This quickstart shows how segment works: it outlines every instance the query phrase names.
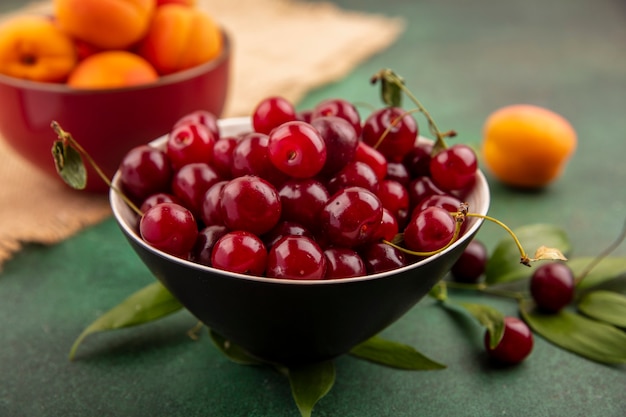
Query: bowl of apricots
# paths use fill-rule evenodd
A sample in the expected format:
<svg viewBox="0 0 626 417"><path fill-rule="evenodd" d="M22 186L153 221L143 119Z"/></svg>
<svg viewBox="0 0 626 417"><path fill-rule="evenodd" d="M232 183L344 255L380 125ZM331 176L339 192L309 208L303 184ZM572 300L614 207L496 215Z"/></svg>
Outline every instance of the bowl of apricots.
<svg viewBox="0 0 626 417"><path fill-rule="evenodd" d="M34 166L57 178L50 148L56 136L50 125L54 121L80 139L87 152L97 157L100 167L106 175L112 176L126 152L133 147L165 134L179 117L194 111L206 111L218 115L222 113L228 92L231 46L228 35L211 13L200 8L192 0L54 0L51 14L32 14L16 15L0 24L0 138ZM90 168L86 190L93 192L107 192L108 186Z"/></svg>

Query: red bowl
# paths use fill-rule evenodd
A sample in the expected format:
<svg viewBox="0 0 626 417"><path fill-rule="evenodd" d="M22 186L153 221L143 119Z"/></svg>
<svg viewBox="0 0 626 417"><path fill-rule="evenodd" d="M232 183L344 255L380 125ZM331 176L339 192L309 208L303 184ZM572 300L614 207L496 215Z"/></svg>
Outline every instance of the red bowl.
<svg viewBox="0 0 626 417"><path fill-rule="evenodd" d="M157 82L141 86L114 89L86 90L74 89L62 84L42 83L19 79L0 74L0 134L15 151L44 172L58 178L50 149L57 136L50 127L52 120L56 121L79 142L111 179L125 154L133 147L147 142L168 132L179 118L193 111L206 110L220 117L227 96L231 47L227 34L222 54L213 60L190 69L162 77ZM94 192L106 192L109 187L90 169L86 190Z"/></svg>

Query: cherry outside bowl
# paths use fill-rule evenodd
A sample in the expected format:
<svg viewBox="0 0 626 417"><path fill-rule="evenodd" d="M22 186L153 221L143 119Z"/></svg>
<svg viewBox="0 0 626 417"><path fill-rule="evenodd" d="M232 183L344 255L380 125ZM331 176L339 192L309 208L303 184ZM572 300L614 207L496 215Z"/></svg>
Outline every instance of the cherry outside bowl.
<svg viewBox="0 0 626 417"><path fill-rule="evenodd" d="M294 281L250 276L227 272L176 258L151 247L143 241L136 231L137 217L113 190L109 195L112 210L121 230L135 251L160 282L194 315L207 326L257 357L282 364L302 363L329 359L348 352L351 348L375 335L405 314L447 273L482 224L482 219L470 218L466 233L450 247L438 254L396 270L355 278L319 281ZM490 197L488 183L480 172L474 188L468 200L471 212L487 214ZM219 120L223 135L231 135L250 130L249 117ZM156 146L164 146L165 137L152 142ZM113 181L119 186L119 173Z"/></svg>
<svg viewBox="0 0 626 417"><path fill-rule="evenodd" d="M109 178L113 175L126 152L136 145L143 144L168 132L178 118L196 110L207 110L219 116L222 112L228 91L231 48L228 36L224 33L225 45L221 54L213 60L190 69L162 77L155 83L139 86L111 89L74 89L62 84L34 82L10 77L0 74L0 134L15 151L45 173L58 178L51 153L52 143L57 138L50 126L52 120L59 122L63 129L72 134L98 163ZM91 169L88 173L87 191L105 192L109 189Z"/></svg>

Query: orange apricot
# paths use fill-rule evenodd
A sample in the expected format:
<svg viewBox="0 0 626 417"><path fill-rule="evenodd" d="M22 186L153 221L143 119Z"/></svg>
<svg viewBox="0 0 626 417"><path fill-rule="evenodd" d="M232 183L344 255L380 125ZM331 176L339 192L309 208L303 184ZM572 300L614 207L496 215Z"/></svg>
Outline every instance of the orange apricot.
<svg viewBox="0 0 626 417"><path fill-rule="evenodd" d="M156 6L155 0L54 0L54 14L61 28L72 36L101 49L126 49L140 41L146 33Z"/></svg>
<svg viewBox="0 0 626 417"><path fill-rule="evenodd" d="M0 27L0 73L14 77L43 82L64 82L68 75L76 65L78 59L76 50L72 39L58 28L53 21L44 16L22 15L4 22Z"/></svg>
<svg viewBox="0 0 626 417"><path fill-rule="evenodd" d="M195 8L174 4L167 4L157 8L149 30L139 48L139 53L151 63L161 75L170 74L181 70L190 68L206 62L219 55L223 47L222 34L218 25L207 13Z"/></svg>
<svg viewBox="0 0 626 417"><path fill-rule="evenodd" d="M158 78L158 74L151 64L138 55L127 51L112 50L95 53L89 56L79 63L69 77L67 83L70 87L95 89L125 87L140 85L155 82Z"/></svg>
<svg viewBox="0 0 626 417"><path fill-rule="evenodd" d="M548 109L532 105L518 104L500 108L489 115L483 127L482 154L487 169L498 179L508 185L524 188L538 188L546 186L562 174L568 161L575 151L577 144L577 135L571 124L562 116Z"/></svg>

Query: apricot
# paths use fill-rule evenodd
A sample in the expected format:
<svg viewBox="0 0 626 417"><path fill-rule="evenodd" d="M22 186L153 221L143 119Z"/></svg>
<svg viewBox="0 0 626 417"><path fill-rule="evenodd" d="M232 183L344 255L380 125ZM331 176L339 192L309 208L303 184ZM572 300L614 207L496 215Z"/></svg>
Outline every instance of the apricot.
<svg viewBox="0 0 626 417"><path fill-rule="evenodd" d="M519 104L502 107L488 116L483 127L482 155L487 168L495 177L507 185L523 188L541 188L556 180L563 172L577 145L577 135L572 125L562 116L549 109L532 105Z"/></svg>
<svg viewBox="0 0 626 417"><path fill-rule="evenodd" d="M218 25L207 13L201 10L177 4L167 4L157 8L148 32L139 48L139 53L149 61L161 75L169 74L196 66L212 59L219 55L223 47L222 34Z"/></svg>
<svg viewBox="0 0 626 417"><path fill-rule="evenodd" d="M155 0L54 0L54 14L61 28L72 36L101 49L126 49L140 41L147 32L156 4Z"/></svg>
<svg viewBox="0 0 626 417"><path fill-rule="evenodd" d="M158 74L151 64L138 55L127 51L112 50L95 53L89 56L79 63L69 77L67 83L70 86L76 88L89 88L94 89L124 87L140 85L154 82L159 78Z"/></svg>
<svg viewBox="0 0 626 417"><path fill-rule="evenodd" d="M63 32L48 17L24 15L8 20L0 26L0 73L14 77L43 82L64 82L76 64L78 59L76 50L71 38Z"/></svg>

